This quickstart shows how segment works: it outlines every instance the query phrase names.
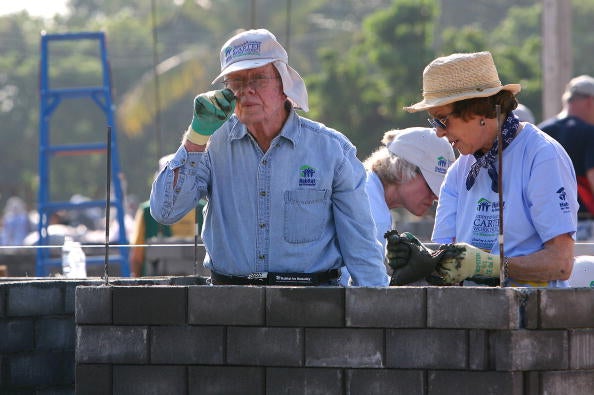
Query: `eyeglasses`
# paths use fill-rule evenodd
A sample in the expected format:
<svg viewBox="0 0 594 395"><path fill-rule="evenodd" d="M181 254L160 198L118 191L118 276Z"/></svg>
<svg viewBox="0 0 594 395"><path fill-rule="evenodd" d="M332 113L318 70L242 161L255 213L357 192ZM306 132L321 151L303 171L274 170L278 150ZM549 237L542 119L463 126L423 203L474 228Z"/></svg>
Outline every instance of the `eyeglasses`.
<svg viewBox="0 0 594 395"><path fill-rule="evenodd" d="M448 129L447 128L447 124L446 123L448 118L450 114L449 114L442 118L429 118L427 119L432 128L436 128L434 129L440 128L444 130Z"/></svg>
<svg viewBox="0 0 594 395"><path fill-rule="evenodd" d="M260 90L266 88L271 80L276 80L280 77L272 76L256 76L249 79L227 79L223 81L224 86L234 92L238 92L246 87L255 90Z"/></svg>

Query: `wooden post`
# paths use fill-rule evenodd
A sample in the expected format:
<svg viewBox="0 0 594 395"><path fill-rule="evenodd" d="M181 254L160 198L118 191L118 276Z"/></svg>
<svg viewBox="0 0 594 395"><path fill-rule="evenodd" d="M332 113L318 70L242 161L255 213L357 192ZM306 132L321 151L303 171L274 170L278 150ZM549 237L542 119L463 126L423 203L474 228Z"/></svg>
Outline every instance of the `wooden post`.
<svg viewBox="0 0 594 395"><path fill-rule="evenodd" d="M573 63L571 25L571 11L572 7L571 0L542 0L543 7L542 24L542 52L543 94L542 98L543 112L543 120L556 115L562 108L561 98L566 85L573 76Z"/></svg>

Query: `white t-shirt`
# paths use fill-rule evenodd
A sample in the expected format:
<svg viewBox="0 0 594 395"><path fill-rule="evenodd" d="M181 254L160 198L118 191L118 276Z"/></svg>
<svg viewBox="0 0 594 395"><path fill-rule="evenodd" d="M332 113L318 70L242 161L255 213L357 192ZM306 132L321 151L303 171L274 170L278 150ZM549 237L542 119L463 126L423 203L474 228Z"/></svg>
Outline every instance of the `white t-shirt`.
<svg viewBox="0 0 594 395"><path fill-rule="evenodd" d="M531 254L542 249L545 242L559 235L568 233L575 237L577 226L577 182L572 162L560 144L531 124L523 123L524 127L503 153L504 252L506 256L521 256ZM482 168L473 187L467 192L466 178L475 159L473 155L461 155L448 171L441 191L432 238L437 243L465 242L495 254L499 254L499 204L498 194L491 189L491 180L486 169ZM511 279L510 286L536 286L567 287L567 281L537 282L521 282Z"/></svg>

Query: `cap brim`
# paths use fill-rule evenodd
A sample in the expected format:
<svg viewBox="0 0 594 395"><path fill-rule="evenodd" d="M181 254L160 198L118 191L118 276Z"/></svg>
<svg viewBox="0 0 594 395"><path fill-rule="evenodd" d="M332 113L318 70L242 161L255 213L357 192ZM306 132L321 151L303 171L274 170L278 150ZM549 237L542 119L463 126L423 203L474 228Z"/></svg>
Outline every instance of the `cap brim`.
<svg viewBox="0 0 594 395"><path fill-rule="evenodd" d="M231 73L238 71L256 68L264 66L277 60L278 59L272 58L259 58L257 59L248 59L236 62L233 63L221 71L221 73L211 82L214 84L222 81L225 76Z"/></svg>
<svg viewBox="0 0 594 395"><path fill-rule="evenodd" d="M521 91L521 84L508 84L503 86L477 91L471 91L465 92L455 95L448 96L441 98L431 99L427 100L425 99L413 105L407 107L403 107L404 110L411 113L427 110L434 108L439 107L459 101L474 98L489 97L503 90L507 90L515 95Z"/></svg>
<svg viewBox="0 0 594 395"><path fill-rule="evenodd" d="M427 183L434 194L439 197L441 185L444 179L444 175L439 174L433 171L429 171L422 168L420 168L422 174Z"/></svg>

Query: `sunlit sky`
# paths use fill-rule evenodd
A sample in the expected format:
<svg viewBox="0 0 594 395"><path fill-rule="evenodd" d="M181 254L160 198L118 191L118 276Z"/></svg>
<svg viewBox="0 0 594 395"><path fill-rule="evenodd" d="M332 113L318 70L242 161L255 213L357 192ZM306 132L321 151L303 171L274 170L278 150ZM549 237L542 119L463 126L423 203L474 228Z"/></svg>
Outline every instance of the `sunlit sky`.
<svg viewBox="0 0 594 395"><path fill-rule="evenodd" d="M64 13L66 10L66 4L67 0L0 0L0 15L18 12L25 9L30 15L49 18L53 16L57 13Z"/></svg>

